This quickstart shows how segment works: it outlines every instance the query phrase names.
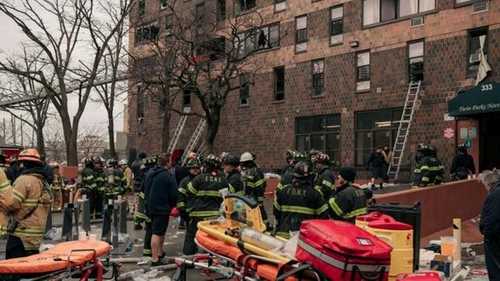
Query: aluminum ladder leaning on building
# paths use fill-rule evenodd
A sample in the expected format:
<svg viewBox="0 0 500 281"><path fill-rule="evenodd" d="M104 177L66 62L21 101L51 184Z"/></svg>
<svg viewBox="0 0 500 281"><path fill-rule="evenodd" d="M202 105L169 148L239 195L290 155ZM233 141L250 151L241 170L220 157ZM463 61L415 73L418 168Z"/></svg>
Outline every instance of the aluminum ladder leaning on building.
<svg viewBox="0 0 500 281"><path fill-rule="evenodd" d="M179 140L181 134L185 126L188 116L189 115L181 115L173 136L170 141L167 151L171 154L173 153Z"/></svg>
<svg viewBox="0 0 500 281"><path fill-rule="evenodd" d="M197 146L200 140L202 134L206 126L206 121L203 117L199 122L193 133L193 134L187 146L186 147L182 156L182 165L186 164L187 158L190 152L192 152Z"/></svg>
<svg viewBox="0 0 500 281"><path fill-rule="evenodd" d="M421 81L413 81L409 83L409 84L405 102L400 122L399 123L396 139L393 147L392 154L391 158L390 158L388 171L387 173L390 178L397 180L400 172L400 168L403 161L404 153L406 146L412 122L413 122L415 111L415 107L420 93L421 87Z"/></svg>

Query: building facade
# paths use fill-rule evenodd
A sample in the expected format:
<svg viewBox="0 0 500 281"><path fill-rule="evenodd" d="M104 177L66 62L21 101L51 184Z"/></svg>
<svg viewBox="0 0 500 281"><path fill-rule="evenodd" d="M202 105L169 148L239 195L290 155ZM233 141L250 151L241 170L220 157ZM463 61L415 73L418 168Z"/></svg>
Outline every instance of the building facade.
<svg viewBox="0 0 500 281"><path fill-rule="evenodd" d="M500 81L500 0L480 1L453 0L217 0L190 0L182 2L193 9L206 2L204 11L213 8L219 20L245 15L246 10L259 12L266 23L265 35L273 45L255 54L261 70L248 87L241 88L228 97L224 109L220 131L215 146L217 152L228 151L236 153L247 151L255 152L259 164L267 169L278 169L284 165L285 150L292 149L307 151L313 148L325 151L344 165L353 165L363 170L370 152L376 147L394 144L404 103L410 82L421 81L421 90L408 140L406 156L410 158L418 143L429 143L435 146L445 166L449 169L457 145L464 143L470 146L478 167L485 169L500 165L499 160L491 160L489 155L500 152L495 150L492 140L500 140L494 128L496 115L493 110L487 110L479 115L454 117L448 116L448 103L459 92L474 88L482 50L492 69L483 83ZM160 141L162 110L150 99L134 95L135 89L131 86L129 98L129 148L157 153L161 148ZM163 0L143 0L144 20L132 19L137 28L131 30L131 48L136 48L136 29L153 22L158 24L160 34L168 25L168 15L162 12ZM186 144L197 121L195 117L191 117L178 145L180 149ZM174 130L179 118L174 114L170 121L170 131ZM185 98L178 101L179 106L192 105Z"/></svg>

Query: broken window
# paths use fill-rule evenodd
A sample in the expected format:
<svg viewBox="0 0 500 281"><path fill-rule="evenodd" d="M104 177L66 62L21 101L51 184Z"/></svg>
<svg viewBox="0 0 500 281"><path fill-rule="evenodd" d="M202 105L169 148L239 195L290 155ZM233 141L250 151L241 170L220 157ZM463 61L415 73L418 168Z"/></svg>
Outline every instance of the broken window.
<svg viewBox="0 0 500 281"><path fill-rule="evenodd" d="M142 86L138 86L137 89L136 97L137 97L136 103L137 109L137 118L139 119L144 118L145 114L145 97L144 92Z"/></svg>
<svg viewBox="0 0 500 281"><path fill-rule="evenodd" d="M419 41L408 44L408 65L409 81L414 82L423 81L424 75L424 41Z"/></svg>
<svg viewBox="0 0 500 281"><path fill-rule="evenodd" d="M285 99L285 68L284 66L280 66L273 69L274 77L274 100L280 101Z"/></svg>
<svg viewBox="0 0 500 281"><path fill-rule="evenodd" d="M216 10L217 8L216 19L218 21L224 21L226 17L226 4L225 0L217 0L217 5Z"/></svg>
<svg viewBox="0 0 500 281"><path fill-rule="evenodd" d="M240 14L256 7L256 0L234 0L236 1L235 6L236 11L236 15L240 15Z"/></svg>
<svg viewBox="0 0 500 281"><path fill-rule="evenodd" d="M145 15L146 11L146 0L139 0L138 7L138 13L140 17L143 17Z"/></svg>
<svg viewBox="0 0 500 281"><path fill-rule="evenodd" d="M343 6L339 6L331 8L330 13L330 44L333 45L342 43L343 39Z"/></svg>
<svg viewBox="0 0 500 281"><path fill-rule="evenodd" d="M473 30L469 32L469 50L467 58L468 59L467 64L467 75L472 76L476 75L480 64L481 40L484 40L484 44L483 51L486 58L487 56L488 46L487 42L488 32L487 28L482 28L480 29Z"/></svg>
<svg viewBox="0 0 500 281"><path fill-rule="evenodd" d="M275 12L278 12L283 11L287 9L287 0L274 0L274 8Z"/></svg>
<svg viewBox="0 0 500 281"><path fill-rule="evenodd" d="M183 107L191 107L191 97L192 95L190 90L185 89L184 91L183 89L183 94L182 103Z"/></svg>
<svg viewBox="0 0 500 281"><path fill-rule="evenodd" d="M142 26L136 29L135 36L135 42L136 44L150 41L153 41L157 39L159 34L159 29L158 24L155 23L143 26Z"/></svg>
<svg viewBox="0 0 500 281"><path fill-rule="evenodd" d="M361 91L368 90L370 87L370 53L369 51L365 51L357 54L357 91Z"/></svg>
<svg viewBox="0 0 500 281"><path fill-rule="evenodd" d="M249 83L248 78L246 75L242 74L239 78L240 90L239 88L240 96L240 105L243 106L249 105L249 101L250 87Z"/></svg>
<svg viewBox="0 0 500 281"><path fill-rule="evenodd" d="M323 94L324 90L324 61L325 60L321 59L320 60L316 60L312 61L312 95L315 96L320 96Z"/></svg>
<svg viewBox="0 0 500 281"><path fill-rule="evenodd" d="M168 0L160 0L160 9L164 9L167 8L168 4Z"/></svg>
<svg viewBox="0 0 500 281"><path fill-rule="evenodd" d="M173 34L173 15L171 14L165 16L165 34L168 36Z"/></svg>

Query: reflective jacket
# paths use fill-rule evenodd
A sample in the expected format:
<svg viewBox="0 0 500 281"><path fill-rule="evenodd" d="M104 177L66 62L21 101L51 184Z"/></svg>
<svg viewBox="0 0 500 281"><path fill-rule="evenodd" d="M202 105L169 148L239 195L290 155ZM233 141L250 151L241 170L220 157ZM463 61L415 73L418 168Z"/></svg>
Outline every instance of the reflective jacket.
<svg viewBox="0 0 500 281"><path fill-rule="evenodd" d="M132 170L128 167L126 167L123 172L125 178L126 186L127 191L131 191L133 190L133 186L134 176Z"/></svg>
<svg viewBox="0 0 500 281"><path fill-rule="evenodd" d="M97 191L103 194L106 192L106 186L108 181L105 173L104 170L95 170L94 172L95 184Z"/></svg>
<svg viewBox="0 0 500 281"><path fill-rule="evenodd" d="M221 193L222 190L228 188L228 184L222 172L213 172L209 173L203 173L195 177L187 186L187 200L192 202L187 210L191 218L202 218L216 217L220 215L219 211L223 200Z"/></svg>
<svg viewBox="0 0 500 281"><path fill-rule="evenodd" d="M42 175L38 173L25 172L19 176L12 187L6 187L4 192L0 192L0 205L2 209L7 210L14 220L18 222L18 226L13 233L8 233L21 239L26 250L38 250L43 237L51 203L51 197L47 185ZM2 221L0 227L0 232L7 233L8 222ZM30 214L33 209L35 211Z"/></svg>
<svg viewBox="0 0 500 281"><path fill-rule="evenodd" d="M126 191L126 185L127 185L125 176L121 169L117 168L111 168L106 170L105 174L106 178L106 184L105 195L110 198L115 198L120 195L123 195Z"/></svg>
<svg viewBox="0 0 500 281"><path fill-rule="evenodd" d="M362 189L356 188L350 184L346 184L337 188L337 189L329 200L328 203L330 210L330 215L333 219L346 221L354 223L356 217L367 213L367 196L366 192Z"/></svg>
<svg viewBox="0 0 500 281"><path fill-rule="evenodd" d="M415 176L415 180L414 184L420 186L424 186L440 184L442 182L444 174L444 167L439 159L435 157L429 156L425 156L418 162L416 168L414 172Z"/></svg>
<svg viewBox="0 0 500 281"><path fill-rule="evenodd" d="M82 187L91 190L96 190L97 188L96 180L94 171L93 170L93 169L87 167L83 169L83 170L81 173L82 183Z"/></svg>
<svg viewBox="0 0 500 281"><path fill-rule="evenodd" d="M294 172L294 167L289 165L287 167L283 169L283 174L282 172L280 184L281 186L285 186L292 183L293 176Z"/></svg>
<svg viewBox="0 0 500 281"><path fill-rule="evenodd" d="M328 207L323 198L320 192L313 188L308 179L300 181L294 180L292 184L287 185L276 191L274 203L274 213L276 220L276 230L278 235L284 238L289 238L290 234L290 231L298 231L302 222L305 220L321 218L328 218Z"/></svg>
<svg viewBox="0 0 500 281"><path fill-rule="evenodd" d="M335 176L331 169L327 167L326 167L321 170L315 178L314 185L315 183L315 189L319 191L325 200L329 199L331 196L334 190L335 178Z"/></svg>
<svg viewBox="0 0 500 281"><path fill-rule="evenodd" d="M143 187L143 183L145 176L145 168L144 161L142 160L137 159L132 163L131 168L133 175L133 186L134 192L144 192Z"/></svg>
<svg viewBox="0 0 500 281"><path fill-rule="evenodd" d="M266 183L264 175L260 169L256 167L250 168L242 172L242 178L244 189L244 195L254 200L260 204L262 204L264 200L264 195L266 187Z"/></svg>
<svg viewBox="0 0 500 281"><path fill-rule="evenodd" d="M178 189L177 203L176 207L184 214L188 211L186 211L189 207L191 202L188 202L187 192L188 186L189 183L196 177L190 174L189 175L181 180Z"/></svg>
<svg viewBox="0 0 500 281"><path fill-rule="evenodd" d="M6 174L4 167L3 167L1 168L0 169L0 238L2 238L6 233L6 228L9 220L8 211L7 207L4 202L7 202L11 196L12 188Z"/></svg>
<svg viewBox="0 0 500 281"><path fill-rule="evenodd" d="M240 195L244 195L244 184L242 180L241 175L237 170L234 170L228 174L226 178L229 185L229 189L230 193L234 193Z"/></svg>

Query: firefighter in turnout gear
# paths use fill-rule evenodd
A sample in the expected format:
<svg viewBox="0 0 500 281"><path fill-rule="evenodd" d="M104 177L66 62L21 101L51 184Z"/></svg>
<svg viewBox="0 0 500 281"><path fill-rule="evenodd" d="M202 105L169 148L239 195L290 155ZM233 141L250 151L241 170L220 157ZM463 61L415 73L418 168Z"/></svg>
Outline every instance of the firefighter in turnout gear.
<svg viewBox="0 0 500 281"><path fill-rule="evenodd" d="M89 201L90 207L90 211L91 215L95 213L97 209L100 210L97 204L98 192L98 188L96 180L96 175L95 171L94 162L92 158L84 158L84 168L81 173L81 184L83 191L82 193L87 195Z"/></svg>
<svg viewBox="0 0 500 281"><path fill-rule="evenodd" d="M290 238L290 232L299 231L301 223L306 220L328 217L328 207L320 192L313 188L310 182L309 178L311 170L309 166L304 160L295 165L293 179L291 183L276 191L274 203L274 213L276 220L276 235L287 239Z"/></svg>
<svg viewBox="0 0 500 281"><path fill-rule="evenodd" d="M110 159L107 164L107 168L105 174L107 181L107 185L105 191L105 199L116 199L120 195L125 194L126 190L127 181L122 170L118 167L118 163L115 159Z"/></svg>
<svg viewBox="0 0 500 281"><path fill-rule="evenodd" d="M144 195L142 187L144 180L144 176L146 165L145 167L146 157L147 157L145 153L140 153L139 158L134 161L131 166L131 169L133 173L133 191L135 194L135 198L136 200L134 206L134 229L139 230L143 229L142 223L144 223L147 218L144 212L143 206L144 204ZM142 204L142 210L139 210L141 207Z"/></svg>
<svg viewBox="0 0 500 281"><path fill-rule="evenodd" d="M60 168L58 163L57 162L53 162L48 165L52 168L54 177L53 181L51 185L51 191L53 199L52 205L51 209L58 212L62 210L64 203L63 197L64 181L60 174L59 169Z"/></svg>
<svg viewBox="0 0 500 281"><path fill-rule="evenodd" d="M281 180L280 185L283 186L290 184L293 180L294 168L297 163L301 161L305 161L306 158L304 154L298 151L291 150L287 150L286 157L287 165L283 170L281 177Z"/></svg>
<svg viewBox="0 0 500 281"><path fill-rule="evenodd" d="M220 214L220 208L223 201L222 191L228 188L228 184L221 169L221 160L214 155L208 155L204 161L204 172L193 179L192 181L187 184L186 195L188 206L189 221L188 223L185 237L183 253L186 255L191 255L197 253L197 247L194 241L197 230L197 224L201 221L218 217Z"/></svg>
<svg viewBox="0 0 500 281"><path fill-rule="evenodd" d="M190 205L187 199L187 194L188 184L197 176L201 173L201 162L197 158L193 159L189 159L185 167L189 170L189 175L180 181L178 191L178 197L177 208L180 212L182 217L186 222L189 221L189 216L188 212Z"/></svg>
<svg viewBox="0 0 500 281"><path fill-rule="evenodd" d="M90 202L94 201L94 204L91 203L91 215L93 212L96 219L101 219L104 205L104 197L106 189L107 180L104 169L104 160L100 157L93 157L94 171L94 180L96 188L92 199Z"/></svg>
<svg viewBox="0 0 500 281"><path fill-rule="evenodd" d="M6 259L29 256L37 253L41 243L45 229L47 219L51 206L51 197L50 192L46 178L47 174L37 149L26 149L19 154L19 158L21 170L21 174L16 180L12 187L10 187L3 174L0 177L0 182L5 190L0 193L0 208L3 212L7 211L9 215L9 221L0 221L0 231L7 234Z"/></svg>
<svg viewBox="0 0 500 281"><path fill-rule="evenodd" d="M123 159L121 160L120 160L118 164L125 178L126 186L125 185L127 193L128 192L133 191L133 179L134 181L133 173L132 169L128 166L127 160Z"/></svg>
<svg viewBox="0 0 500 281"><path fill-rule="evenodd" d="M314 155L311 159L315 169L316 173L314 181L314 185L315 189L319 191L322 195L325 200L329 199L334 191L335 187L335 176L331 168L330 159L329 155L323 153L319 153Z"/></svg>
<svg viewBox="0 0 500 281"><path fill-rule="evenodd" d="M240 158L234 155L228 154L222 159L223 163L223 167L226 178L229 185L229 192L243 196L244 194L244 186L239 169L238 170Z"/></svg>
<svg viewBox="0 0 500 281"><path fill-rule="evenodd" d="M254 200L259 204L264 222L268 225L268 217L263 204L264 202L264 196L266 188L266 181L263 173L258 167L255 161L255 157L251 152L246 152L241 155L240 160L240 166L244 191L244 195Z"/></svg>
<svg viewBox="0 0 500 281"><path fill-rule="evenodd" d="M146 229L144 241L143 256L146 257L152 257L151 245L152 231L151 223L151 219L147 215L146 211L147 207L145 203L145 182L148 175L158 164L158 156L152 156L146 159L145 158L144 173L144 179L142 183L140 197L139 205L136 213L142 218L146 225L145 229Z"/></svg>
<svg viewBox="0 0 500 281"><path fill-rule="evenodd" d="M330 215L333 219L346 221L349 222L354 223L356 217L367 213L367 208L368 200L371 196L370 191L354 187L353 184L356 177L356 173L355 168L345 167L340 169L337 181L337 186L333 196L329 199L328 203L330 210Z"/></svg>
<svg viewBox="0 0 500 281"><path fill-rule="evenodd" d="M416 164L416 168L414 172L415 179L414 184L417 186L423 187L431 185L436 185L441 183L443 179L444 171L444 167L441 162L437 157L436 149L432 146L423 144L419 144L417 149Z"/></svg>

